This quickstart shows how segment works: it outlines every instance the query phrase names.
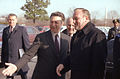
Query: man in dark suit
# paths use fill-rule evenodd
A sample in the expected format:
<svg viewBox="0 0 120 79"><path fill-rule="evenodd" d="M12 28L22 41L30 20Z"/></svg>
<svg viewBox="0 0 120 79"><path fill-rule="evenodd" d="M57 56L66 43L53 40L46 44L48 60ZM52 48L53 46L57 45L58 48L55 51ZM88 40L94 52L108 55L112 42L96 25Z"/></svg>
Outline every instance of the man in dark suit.
<svg viewBox="0 0 120 79"><path fill-rule="evenodd" d="M9 14L8 16L8 20L9 26L7 27L3 30L2 42L2 46L1 61L3 63L7 63L5 62L9 63L13 63L13 64L17 62L20 58L20 54L19 50L23 50L22 49L26 51L30 46L28 35L26 30L25 27L17 25L17 16L14 14ZM27 65L25 65L25 66L21 68L17 74L22 76L20 77L23 79L27 79L27 75L26 75L28 71L28 69L29 69ZM13 79L14 77L15 76L11 76L7 78L11 78Z"/></svg>
<svg viewBox="0 0 120 79"><path fill-rule="evenodd" d="M64 67L64 70L69 67L71 68L71 79L103 79L104 77L105 63L107 51L106 37L104 33L98 29L97 28L96 29L94 24L90 22L90 14L88 10L83 8L76 8L74 11L73 17L75 26L75 28L77 31L73 36L72 40L71 41L71 45L70 54L63 64L60 64L57 68L56 70L58 75L61 76L60 72Z"/></svg>
<svg viewBox="0 0 120 79"><path fill-rule="evenodd" d="M69 50L69 43L70 37L62 33L60 33L61 26L63 26L65 18L63 13L59 12L55 12L51 14L50 19L50 30L48 31L37 35L33 44L26 54L24 54L22 58L16 63L14 64L16 65L12 64L5 64L9 66L6 70L3 71L3 74L6 75L10 75L20 68L26 63L27 63L36 53L38 57L37 61L36 66L33 73L32 79L64 79L64 77L58 77L56 73L56 68L58 65L58 64L62 63L65 58L66 58L67 54L67 53ZM56 37L57 34L57 39ZM35 42L40 42L38 43Z"/></svg>

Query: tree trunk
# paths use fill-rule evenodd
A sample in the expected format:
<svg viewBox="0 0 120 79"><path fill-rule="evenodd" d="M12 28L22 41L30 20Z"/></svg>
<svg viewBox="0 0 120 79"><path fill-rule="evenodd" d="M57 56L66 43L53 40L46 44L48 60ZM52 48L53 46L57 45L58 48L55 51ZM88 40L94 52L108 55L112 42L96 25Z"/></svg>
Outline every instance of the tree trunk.
<svg viewBox="0 0 120 79"><path fill-rule="evenodd" d="M35 24L36 20L37 19L33 19L33 23Z"/></svg>

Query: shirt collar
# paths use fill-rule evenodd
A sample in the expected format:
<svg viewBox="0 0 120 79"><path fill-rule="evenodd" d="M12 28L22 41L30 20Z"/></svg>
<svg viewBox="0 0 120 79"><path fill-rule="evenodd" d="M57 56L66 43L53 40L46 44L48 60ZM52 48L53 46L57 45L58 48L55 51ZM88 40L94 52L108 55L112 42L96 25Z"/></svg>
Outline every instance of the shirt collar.
<svg viewBox="0 0 120 79"><path fill-rule="evenodd" d="M13 30L15 27L16 26L12 26ZM11 29L11 26L10 27Z"/></svg>
<svg viewBox="0 0 120 79"><path fill-rule="evenodd" d="M52 35L55 36L57 34L58 34L59 39L60 37L60 33L61 32L57 33L55 33L51 31Z"/></svg>

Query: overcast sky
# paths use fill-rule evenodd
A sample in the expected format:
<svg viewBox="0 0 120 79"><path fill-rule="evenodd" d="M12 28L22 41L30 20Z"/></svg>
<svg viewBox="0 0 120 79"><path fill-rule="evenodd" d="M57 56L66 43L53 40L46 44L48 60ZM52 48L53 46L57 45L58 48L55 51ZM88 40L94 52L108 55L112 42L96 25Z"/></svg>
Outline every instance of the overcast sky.
<svg viewBox="0 0 120 79"><path fill-rule="evenodd" d="M68 13L70 9L71 7L71 9L78 8L84 8L88 9L91 13L95 11L97 11L99 14L99 16L97 16L103 18L105 15L105 9L107 9L107 11L114 10L118 11L119 15L120 13L120 0L50 0L50 4L51 3L46 10L47 10L49 16L52 12L59 11L60 11L64 13L67 18L69 15L69 13ZM18 15L21 15L25 13L20 9L22 5L23 6L24 5L26 0L0 0L0 15L5 15L10 13L14 13Z"/></svg>

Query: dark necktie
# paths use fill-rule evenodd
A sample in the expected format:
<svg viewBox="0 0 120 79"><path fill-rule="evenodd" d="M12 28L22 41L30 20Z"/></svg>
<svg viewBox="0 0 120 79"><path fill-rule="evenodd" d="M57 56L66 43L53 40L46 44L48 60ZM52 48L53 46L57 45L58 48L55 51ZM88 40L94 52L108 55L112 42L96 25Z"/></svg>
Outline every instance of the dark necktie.
<svg viewBox="0 0 120 79"><path fill-rule="evenodd" d="M10 33L14 32L13 31L13 27L10 27Z"/></svg>
<svg viewBox="0 0 120 79"><path fill-rule="evenodd" d="M58 34L56 34L55 37L55 41L56 51L59 52L59 43L57 38L58 36Z"/></svg>

